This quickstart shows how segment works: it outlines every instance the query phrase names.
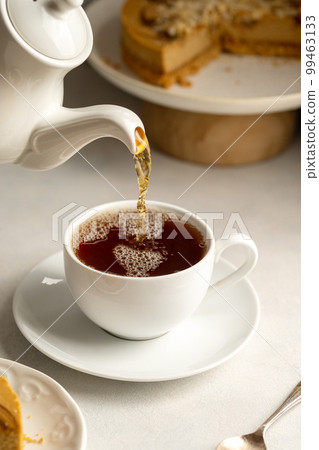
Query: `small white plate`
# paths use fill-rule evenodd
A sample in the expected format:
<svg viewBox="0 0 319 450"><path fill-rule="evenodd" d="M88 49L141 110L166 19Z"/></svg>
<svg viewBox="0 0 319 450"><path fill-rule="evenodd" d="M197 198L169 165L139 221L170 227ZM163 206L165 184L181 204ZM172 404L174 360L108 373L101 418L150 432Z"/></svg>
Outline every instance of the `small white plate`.
<svg viewBox="0 0 319 450"><path fill-rule="evenodd" d="M125 64L122 60L120 43L121 39L120 10L124 0L96 0L86 8L92 26L94 37L93 50L88 60L99 74L118 87L145 100L169 107L190 111L206 113L227 114L261 114L267 110L272 113L294 109L298 109L300 105L300 60L292 58L282 58L224 54L204 68L194 76L188 77L191 82L191 87L173 86L169 89L164 89L141 81ZM118 68L114 68L111 64L118 64Z"/></svg>
<svg viewBox="0 0 319 450"><path fill-rule="evenodd" d="M75 402L65 389L50 377L36 370L24 365L5 359L0 358L0 376L4 375L7 379L12 387L19 397L22 411L23 433L28 437L37 441L43 438L42 446L37 443L28 443L25 447L29 450L55 450L59 449L68 450L85 450L87 437L86 426L81 411Z"/></svg>
<svg viewBox="0 0 319 450"><path fill-rule="evenodd" d="M191 318L164 336L149 341L129 341L112 336L90 321L80 310L76 304L70 308L73 300L64 279L63 257L62 252L51 256L36 266L19 285L14 296L13 305L14 318L22 334L42 352L58 362L83 372L102 377L131 381L158 381L174 379L190 376L210 369L226 361L244 347L253 334L259 322L259 303L257 295L251 284L245 279L222 292L223 298L211 287L199 308ZM214 269L214 279L220 279L233 270L232 266L222 259Z"/></svg>

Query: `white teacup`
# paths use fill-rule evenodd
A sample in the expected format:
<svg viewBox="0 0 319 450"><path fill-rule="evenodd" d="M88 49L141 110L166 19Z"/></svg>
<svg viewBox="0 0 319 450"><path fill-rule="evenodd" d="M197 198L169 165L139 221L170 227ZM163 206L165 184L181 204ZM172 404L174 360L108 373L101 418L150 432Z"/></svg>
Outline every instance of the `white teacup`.
<svg viewBox="0 0 319 450"><path fill-rule="evenodd" d="M99 326L112 334L126 339L141 340L154 338L162 335L169 331L186 319L196 310L205 296L210 284L214 265L218 260L225 249L234 245L244 246L247 250L246 260L241 267L223 279L214 284L219 290L238 282L256 265L258 254L255 243L249 238L240 234L231 235L228 239L215 241L210 227L200 218L186 210L177 206L160 202L149 201L146 206L154 211L175 213L180 219L186 214L191 214L187 222L197 228L207 239L207 252L199 262L184 270L166 275L143 277L133 277L116 275L108 272L101 272L91 267L87 266L78 259L72 247L72 238L82 223L89 219L87 213L74 220L68 227L65 234L64 249L64 257L66 281L77 304L87 317ZM136 200L132 201L119 201L98 206L89 212L90 215L103 212L118 212L130 210L136 211Z"/></svg>

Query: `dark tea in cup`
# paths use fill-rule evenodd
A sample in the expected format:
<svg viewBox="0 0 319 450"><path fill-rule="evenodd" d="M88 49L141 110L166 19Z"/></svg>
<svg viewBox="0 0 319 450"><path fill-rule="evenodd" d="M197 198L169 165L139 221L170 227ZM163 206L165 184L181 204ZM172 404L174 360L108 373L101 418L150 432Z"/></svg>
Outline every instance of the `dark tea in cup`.
<svg viewBox="0 0 319 450"><path fill-rule="evenodd" d="M99 214L83 223L80 227L73 245L73 249L78 259L86 265L100 271L123 276L138 277L160 276L178 272L188 268L200 261L206 253L207 247L205 239L201 232L193 225L184 221L174 214L150 210L143 219L145 228L142 238L135 224L140 220L138 213L128 211L124 212Z"/></svg>

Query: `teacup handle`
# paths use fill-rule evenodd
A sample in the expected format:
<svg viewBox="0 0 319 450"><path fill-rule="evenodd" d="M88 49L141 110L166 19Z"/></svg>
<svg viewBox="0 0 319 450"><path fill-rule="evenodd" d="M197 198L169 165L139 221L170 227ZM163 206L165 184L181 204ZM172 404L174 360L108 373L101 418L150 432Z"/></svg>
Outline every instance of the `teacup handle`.
<svg viewBox="0 0 319 450"><path fill-rule="evenodd" d="M249 237L243 234L238 233L231 235L226 239L220 239L216 241L215 252L215 263L217 263L220 258L221 254L228 248L235 245L239 245L245 247L247 251L246 261L236 270L224 278L214 283L214 287L218 288L223 289L230 286L234 284L244 277L253 269L256 264L258 257L258 251L256 245L253 240Z"/></svg>

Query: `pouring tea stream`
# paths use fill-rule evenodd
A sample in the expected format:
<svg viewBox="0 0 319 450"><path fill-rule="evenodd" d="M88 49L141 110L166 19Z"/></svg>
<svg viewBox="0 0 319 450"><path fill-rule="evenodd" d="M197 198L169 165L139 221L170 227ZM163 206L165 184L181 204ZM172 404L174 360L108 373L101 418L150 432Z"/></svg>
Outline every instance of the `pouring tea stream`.
<svg viewBox="0 0 319 450"><path fill-rule="evenodd" d="M59 166L90 142L101 137L114 137L123 142L133 154L136 152L135 131L138 127L145 129L137 114L125 108L114 105L98 105L73 109L63 107L63 79L68 72L85 61L91 52L93 41L92 30L88 19L82 7L83 0L0 0L0 105L1 109L0 124L0 163L15 163L23 167L36 170L46 170Z"/></svg>

